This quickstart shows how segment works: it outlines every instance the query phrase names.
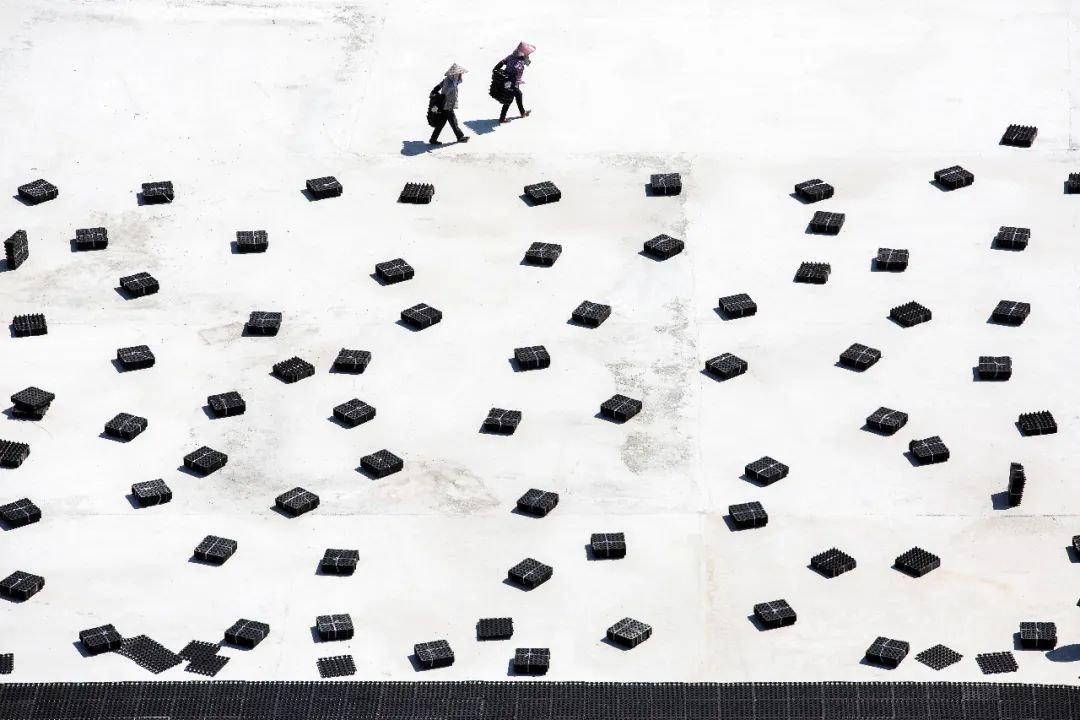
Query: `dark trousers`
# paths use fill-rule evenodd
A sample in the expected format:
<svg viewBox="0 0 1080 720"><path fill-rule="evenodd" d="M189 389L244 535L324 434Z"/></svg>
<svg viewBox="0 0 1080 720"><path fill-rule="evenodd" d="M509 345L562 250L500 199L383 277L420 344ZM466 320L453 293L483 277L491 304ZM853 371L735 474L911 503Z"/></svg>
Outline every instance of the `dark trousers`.
<svg viewBox="0 0 1080 720"><path fill-rule="evenodd" d="M515 87L513 90L513 98L511 101L507 101L502 107L500 117L500 121L505 120L512 101L516 100L517 107L521 115L524 116L525 112L523 105L523 97L520 88Z"/></svg>
<svg viewBox="0 0 1080 720"><path fill-rule="evenodd" d="M444 110L441 114L437 125L434 127L430 142L435 144L447 123L449 123L458 141L463 139L464 135L459 126L454 110Z"/></svg>

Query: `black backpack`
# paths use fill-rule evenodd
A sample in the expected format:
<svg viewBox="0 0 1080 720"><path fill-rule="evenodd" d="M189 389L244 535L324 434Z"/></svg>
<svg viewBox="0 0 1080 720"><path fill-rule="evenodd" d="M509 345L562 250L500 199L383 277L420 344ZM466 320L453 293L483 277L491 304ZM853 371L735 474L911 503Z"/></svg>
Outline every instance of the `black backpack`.
<svg viewBox="0 0 1080 720"><path fill-rule="evenodd" d="M441 88L442 82L435 86L429 94L427 113L427 123L433 128L437 126L443 114Z"/></svg>

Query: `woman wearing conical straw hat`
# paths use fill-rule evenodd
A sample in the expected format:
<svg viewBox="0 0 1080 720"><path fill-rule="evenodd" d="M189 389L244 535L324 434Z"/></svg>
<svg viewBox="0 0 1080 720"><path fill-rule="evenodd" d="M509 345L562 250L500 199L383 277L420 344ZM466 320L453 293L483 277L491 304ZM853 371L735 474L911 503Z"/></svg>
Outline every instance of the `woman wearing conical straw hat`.
<svg viewBox="0 0 1080 720"><path fill-rule="evenodd" d="M460 130L455 111L458 107L458 87L463 80L463 75L468 71L455 62L446 72L443 80L438 87L439 93L437 99L441 101L441 113L430 140L430 144L435 145L442 144L438 139L441 132L448 122L459 142L468 142L469 138Z"/></svg>

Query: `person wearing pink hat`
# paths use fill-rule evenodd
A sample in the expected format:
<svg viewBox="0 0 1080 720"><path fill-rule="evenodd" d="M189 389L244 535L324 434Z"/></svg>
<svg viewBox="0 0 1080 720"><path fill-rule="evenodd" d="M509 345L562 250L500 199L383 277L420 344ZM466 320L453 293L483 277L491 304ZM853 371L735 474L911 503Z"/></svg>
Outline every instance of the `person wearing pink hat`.
<svg viewBox="0 0 1080 720"><path fill-rule="evenodd" d="M494 71L504 67L511 84L512 96L503 104L499 120L500 124L507 122L506 116L512 102L515 101L521 118L528 117L532 112L524 109L522 92L519 86L525 82L522 80L525 67L531 64L530 55L535 51L535 47L525 42L520 42L515 51L496 65Z"/></svg>

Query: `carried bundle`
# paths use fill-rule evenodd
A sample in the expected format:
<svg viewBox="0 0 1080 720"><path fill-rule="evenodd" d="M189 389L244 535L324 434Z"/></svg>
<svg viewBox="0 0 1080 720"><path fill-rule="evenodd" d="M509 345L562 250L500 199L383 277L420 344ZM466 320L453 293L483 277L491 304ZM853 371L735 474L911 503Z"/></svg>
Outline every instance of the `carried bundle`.
<svg viewBox="0 0 1080 720"><path fill-rule="evenodd" d="M492 73L491 84L489 90L489 95L501 104L507 104L513 100L513 90L509 75L501 68L495 68Z"/></svg>
<svg viewBox="0 0 1080 720"><path fill-rule="evenodd" d="M442 108L441 83L433 88L429 95L427 114L427 121L428 125L434 128L438 125L443 112Z"/></svg>

